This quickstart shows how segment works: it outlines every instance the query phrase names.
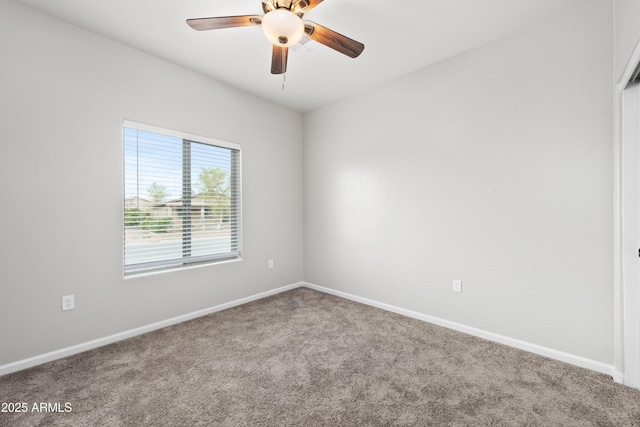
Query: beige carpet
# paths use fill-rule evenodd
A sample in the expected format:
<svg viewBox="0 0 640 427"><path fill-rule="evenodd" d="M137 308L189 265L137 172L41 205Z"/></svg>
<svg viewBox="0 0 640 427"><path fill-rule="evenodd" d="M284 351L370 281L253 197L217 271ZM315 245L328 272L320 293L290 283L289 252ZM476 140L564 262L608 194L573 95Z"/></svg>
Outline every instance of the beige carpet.
<svg viewBox="0 0 640 427"><path fill-rule="evenodd" d="M640 392L612 382L610 377L405 317L304 288L298 289L0 378L0 402L26 402L29 410L23 413L0 413L0 426L384 426L393 425L438 426L640 426ZM32 412L33 404L50 403L55 412Z"/></svg>

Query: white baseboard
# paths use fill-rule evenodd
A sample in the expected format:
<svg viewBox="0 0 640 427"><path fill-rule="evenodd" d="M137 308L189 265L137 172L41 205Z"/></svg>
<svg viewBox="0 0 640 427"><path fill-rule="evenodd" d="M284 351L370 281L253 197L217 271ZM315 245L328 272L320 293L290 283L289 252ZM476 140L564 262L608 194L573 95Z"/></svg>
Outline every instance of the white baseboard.
<svg viewBox="0 0 640 427"><path fill-rule="evenodd" d="M624 373L617 369L614 369L612 375L614 381L621 384L625 384L625 377Z"/></svg>
<svg viewBox="0 0 640 427"><path fill-rule="evenodd" d="M22 360L0 366L0 376L32 367L93 349L142 334L247 303L303 286L308 288L354 301L465 333L527 351L598 372L612 376L616 382L623 382L624 374L616 369L611 365L519 340L460 324L428 315L339 291L305 282L299 282L212 307L165 320L80 344Z"/></svg>
<svg viewBox="0 0 640 427"><path fill-rule="evenodd" d="M301 282L294 284L285 286L236 300L208 308L147 325L87 342L18 361L0 366L0 376L32 367L106 345L142 334L173 325L247 303L283 292L305 285Z"/></svg>
<svg viewBox="0 0 640 427"><path fill-rule="evenodd" d="M624 375L615 369L613 365L610 365L568 353L497 334L443 319L361 297L324 287L304 282L304 286L318 291L330 294L392 312L434 324L513 347L557 360L591 370L612 376L616 382L622 382Z"/></svg>

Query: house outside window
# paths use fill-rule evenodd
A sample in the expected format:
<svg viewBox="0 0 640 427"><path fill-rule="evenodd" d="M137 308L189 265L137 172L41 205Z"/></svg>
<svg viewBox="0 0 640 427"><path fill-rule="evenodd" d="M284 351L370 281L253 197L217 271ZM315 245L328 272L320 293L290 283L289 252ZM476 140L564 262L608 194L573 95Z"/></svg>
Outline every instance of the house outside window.
<svg viewBox="0 0 640 427"><path fill-rule="evenodd" d="M237 259L241 257L240 146L236 144L126 121L123 128L124 150L124 233L123 254L125 275L210 262Z"/></svg>

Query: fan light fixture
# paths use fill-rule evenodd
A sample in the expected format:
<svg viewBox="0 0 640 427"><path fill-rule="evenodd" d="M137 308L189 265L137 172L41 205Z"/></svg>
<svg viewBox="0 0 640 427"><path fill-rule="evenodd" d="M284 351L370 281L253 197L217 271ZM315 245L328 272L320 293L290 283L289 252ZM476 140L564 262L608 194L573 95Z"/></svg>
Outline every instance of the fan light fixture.
<svg viewBox="0 0 640 427"><path fill-rule="evenodd" d="M200 31L260 25L266 37L272 44L272 51L271 74L284 74L287 68L288 52L289 48L302 40L305 35L311 40L324 45L351 58L359 57L365 46L361 43L311 21L301 21L302 16L325 0L262 0L262 6L265 16L255 15L222 16L203 18L187 19L187 24L195 30Z"/></svg>
<svg viewBox="0 0 640 427"><path fill-rule="evenodd" d="M262 18L262 28L265 35L274 45L282 47L289 47L298 43L303 36L305 31L303 23L299 16L285 9L277 9L269 12Z"/></svg>

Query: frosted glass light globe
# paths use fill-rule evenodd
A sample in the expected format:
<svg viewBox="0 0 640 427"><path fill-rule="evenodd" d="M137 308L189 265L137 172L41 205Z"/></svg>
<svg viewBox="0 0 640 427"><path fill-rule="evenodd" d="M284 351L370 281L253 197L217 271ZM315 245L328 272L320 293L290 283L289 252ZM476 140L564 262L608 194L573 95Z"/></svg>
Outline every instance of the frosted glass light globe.
<svg viewBox="0 0 640 427"><path fill-rule="evenodd" d="M298 43L304 34L304 25L301 20L296 14L284 9L278 9L268 12L262 19L262 29L267 38L275 45L282 47L289 47Z"/></svg>

